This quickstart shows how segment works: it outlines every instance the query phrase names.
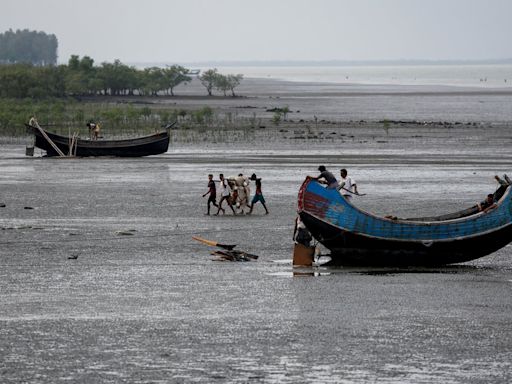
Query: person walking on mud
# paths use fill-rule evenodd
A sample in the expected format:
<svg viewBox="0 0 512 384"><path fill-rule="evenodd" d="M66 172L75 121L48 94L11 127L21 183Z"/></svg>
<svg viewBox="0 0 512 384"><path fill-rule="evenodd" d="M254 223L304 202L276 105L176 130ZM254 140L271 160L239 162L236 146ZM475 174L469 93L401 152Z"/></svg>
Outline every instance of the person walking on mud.
<svg viewBox="0 0 512 384"><path fill-rule="evenodd" d="M230 200L230 191L231 187L229 185L228 181L225 179L223 174L219 174L220 182L219 190L220 192L221 197L218 204L218 209L216 214L214 215L218 215L221 209L224 215L225 211L222 207L223 202L226 201L229 206L231 209L234 215L236 215L236 213Z"/></svg>
<svg viewBox="0 0 512 384"><path fill-rule="evenodd" d="M217 208L219 207L217 203L216 202L216 189L215 182L213 179L213 175L209 173L208 178L208 190L205 194L201 195L204 197L209 194L209 196L207 204L207 211L206 215L210 215L210 207L212 203Z"/></svg>
<svg viewBox="0 0 512 384"><path fill-rule="evenodd" d="M255 181L256 189L255 194L253 198L251 203L250 210L247 214L252 214L253 208L255 203L260 202L263 206L266 212L266 214L270 214L266 206L264 197L262 193L262 189L261 178L257 178L256 174L254 172L251 176L250 180Z"/></svg>

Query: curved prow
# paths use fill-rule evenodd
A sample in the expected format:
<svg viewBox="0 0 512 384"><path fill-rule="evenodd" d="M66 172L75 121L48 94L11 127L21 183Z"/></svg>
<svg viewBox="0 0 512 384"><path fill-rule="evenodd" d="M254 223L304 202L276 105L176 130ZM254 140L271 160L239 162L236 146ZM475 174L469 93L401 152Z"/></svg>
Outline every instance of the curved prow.
<svg viewBox="0 0 512 384"><path fill-rule="evenodd" d="M481 211L475 206L462 211L440 216L409 219L402 219L394 217L380 217L365 211L351 204L335 190L328 189L308 176L301 186L298 195L298 212L303 222L316 240L330 250L335 262L343 263L424 265L429 264L448 264L471 260L494 252L512 241L512 195L510 185L501 185L494 194L497 201L493 210Z"/></svg>

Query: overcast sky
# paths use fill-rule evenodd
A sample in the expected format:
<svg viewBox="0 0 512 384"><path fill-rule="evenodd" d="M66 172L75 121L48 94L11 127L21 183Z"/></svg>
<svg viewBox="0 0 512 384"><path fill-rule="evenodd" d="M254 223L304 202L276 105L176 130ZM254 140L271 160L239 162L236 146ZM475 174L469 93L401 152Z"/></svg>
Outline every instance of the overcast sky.
<svg viewBox="0 0 512 384"><path fill-rule="evenodd" d="M141 62L158 62L181 63L203 61L244 60L391 60L406 59L451 60L512 58L512 0L251 0L0 0L0 31L21 29L40 30L57 35L59 43L59 62L66 62L71 54L89 55L97 62L119 60L126 63Z"/></svg>

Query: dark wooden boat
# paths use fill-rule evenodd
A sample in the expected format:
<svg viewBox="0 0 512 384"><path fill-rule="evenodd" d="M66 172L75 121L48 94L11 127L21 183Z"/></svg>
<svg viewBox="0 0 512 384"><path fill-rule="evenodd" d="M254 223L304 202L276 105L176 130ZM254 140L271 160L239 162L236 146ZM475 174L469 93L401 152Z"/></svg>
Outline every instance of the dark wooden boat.
<svg viewBox="0 0 512 384"><path fill-rule="evenodd" d="M331 251L331 264L338 265L412 266L417 265L431 266L464 262L482 257L498 250L512 241L512 215L511 188L507 185L501 186L495 193L497 207L487 212L480 212L476 206L457 212L436 217L430 217L406 219L378 217L357 208L341 196L338 191L327 189L312 178L307 178L301 186L298 197L298 213L312 236Z"/></svg>
<svg viewBox="0 0 512 384"><path fill-rule="evenodd" d="M168 130L151 135L132 139L114 140L91 140L77 139L72 151L75 156L81 157L100 156L123 157L137 157L155 155L167 152L170 140L169 130ZM46 151L47 156L58 156L58 153L43 135L40 129L29 124L25 124L28 130L35 134L35 146ZM63 136L48 132L44 130L45 133L64 154L70 153L69 149L71 142L69 137Z"/></svg>

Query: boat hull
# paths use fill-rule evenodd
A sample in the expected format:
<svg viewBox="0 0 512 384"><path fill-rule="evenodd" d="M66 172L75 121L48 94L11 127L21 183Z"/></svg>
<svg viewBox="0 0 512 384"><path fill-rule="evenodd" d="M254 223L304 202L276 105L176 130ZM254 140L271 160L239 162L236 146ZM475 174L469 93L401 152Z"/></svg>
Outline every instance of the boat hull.
<svg viewBox="0 0 512 384"><path fill-rule="evenodd" d="M331 264L338 265L395 266L437 266L464 262L479 258L495 252L512 241L512 207L510 188L499 189L500 200L497 207L488 213L478 212L458 215L456 214L444 215L450 219L441 218L429 220L420 219L399 219L381 218L360 210L341 197L336 191L327 190L311 179L306 179L299 192L298 212L302 220L315 239L331 251Z"/></svg>
<svg viewBox="0 0 512 384"><path fill-rule="evenodd" d="M314 237L331 251L331 265L391 266L437 266L465 262L488 255L507 245L512 237L512 225L508 225L495 231L470 238L431 242L421 241L413 241L386 239L378 239L343 230L324 222L305 212L300 212L301 218Z"/></svg>
<svg viewBox="0 0 512 384"><path fill-rule="evenodd" d="M134 139L116 140L88 140L78 139L76 145L76 151L75 155L79 157L93 157L97 156L118 157L140 157L161 154L167 152L170 140L169 132L167 131L152 135ZM35 146L46 151L48 157L58 156L57 152L46 139L37 128L27 125L27 127L35 134ZM69 154L70 139L66 137L45 131L48 136L59 149L65 154Z"/></svg>

